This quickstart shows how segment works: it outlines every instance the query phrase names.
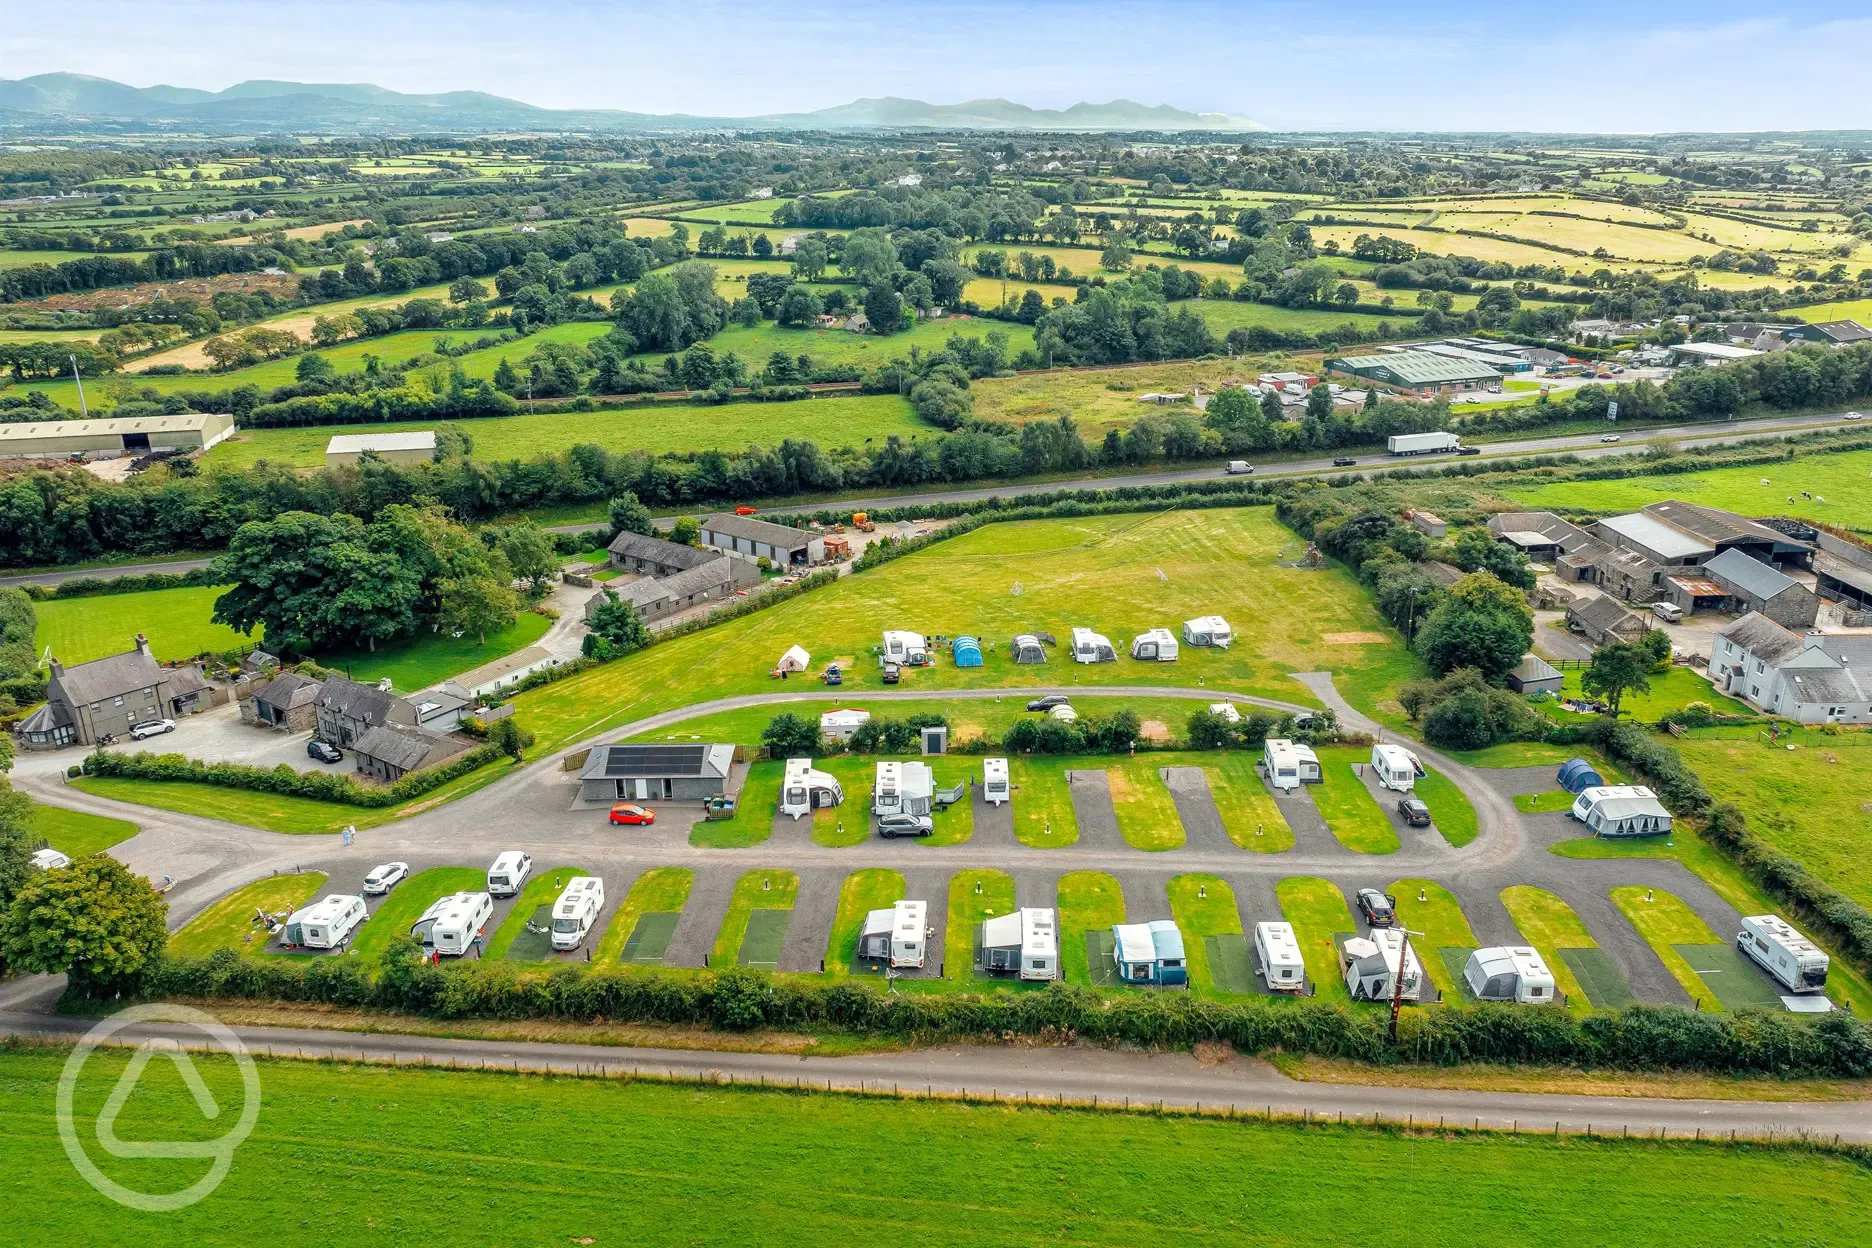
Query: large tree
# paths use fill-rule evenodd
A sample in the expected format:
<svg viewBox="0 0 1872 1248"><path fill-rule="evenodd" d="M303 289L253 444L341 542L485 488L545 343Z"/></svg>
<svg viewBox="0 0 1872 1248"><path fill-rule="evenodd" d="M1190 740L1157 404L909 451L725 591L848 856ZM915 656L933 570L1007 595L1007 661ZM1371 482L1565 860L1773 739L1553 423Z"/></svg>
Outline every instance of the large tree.
<svg viewBox="0 0 1872 1248"><path fill-rule="evenodd" d="M1434 672L1441 675L1462 667L1476 668L1490 684L1499 684L1527 651L1533 636L1533 616L1524 594L1484 570L1467 575L1458 580L1422 624L1416 639L1416 648Z"/></svg>
<svg viewBox="0 0 1872 1248"><path fill-rule="evenodd" d="M496 553L496 564L492 570L445 578L438 584L439 618L444 627L456 632L475 635L479 644L485 644L487 633L502 631L513 624L518 614L519 600L512 587L513 576L506 570L505 559Z"/></svg>
<svg viewBox="0 0 1872 1248"><path fill-rule="evenodd" d="M613 540L622 533L628 532L641 535L654 535L655 527L650 512L640 501L634 492L626 491L612 499L609 505L610 536Z"/></svg>
<svg viewBox="0 0 1872 1248"><path fill-rule="evenodd" d="M161 956L167 940L165 903L147 881L104 853L81 858L65 869L33 873L0 920L0 956L17 972L66 973L73 988L96 997L115 990L134 990L139 977Z"/></svg>
<svg viewBox="0 0 1872 1248"><path fill-rule="evenodd" d="M527 582L535 594L543 593L558 573L560 566L558 555L552 536L537 524L526 521L508 527L500 533L498 549L507 561L513 578Z"/></svg>
<svg viewBox="0 0 1872 1248"><path fill-rule="evenodd" d="M242 524L213 566L218 579L233 586L216 600L212 618L244 633L264 627L266 643L277 648L312 650L336 646L369 645L413 630L422 593L422 567L413 565L402 552L373 544L361 520L341 513L329 517L291 510L271 520Z"/></svg>
<svg viewBox="0 0 1872 1248"><path fill-rule="evenodd" d="M1590 665L1581 678L1581 686L1587 692L1606 699L1609 716L1618 717L1623 697L1627 692L1644 693L1650 689L1650 673L1655 663L1653 655L1644 646L1625 643L1614 643L1600 647L1594 653Z"/></svg>

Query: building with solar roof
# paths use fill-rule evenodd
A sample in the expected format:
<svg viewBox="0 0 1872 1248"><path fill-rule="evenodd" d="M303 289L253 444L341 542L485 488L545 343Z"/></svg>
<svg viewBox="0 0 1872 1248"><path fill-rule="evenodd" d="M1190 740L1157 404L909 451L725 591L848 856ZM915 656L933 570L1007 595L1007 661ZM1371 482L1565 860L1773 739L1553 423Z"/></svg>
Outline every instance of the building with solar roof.
<svg viewBox="0 0 1872 1248"><path fill-rule="evenodd" d="M636 800L704 801L725 795L733 764L735 746L720 744L615 744L593 747L580 774L581 798L596 802Z"/></svg>

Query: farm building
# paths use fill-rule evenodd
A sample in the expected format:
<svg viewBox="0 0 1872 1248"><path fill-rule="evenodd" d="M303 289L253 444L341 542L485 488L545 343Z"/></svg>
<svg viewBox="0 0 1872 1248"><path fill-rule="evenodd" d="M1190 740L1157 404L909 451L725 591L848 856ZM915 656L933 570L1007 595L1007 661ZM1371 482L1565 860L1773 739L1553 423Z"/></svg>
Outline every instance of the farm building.
<svg viewBox="0 0 1872 1248"><path fill-rule="evenodd" d="M17 732L26 748L57 748L73 744L90 745L103 735L126 735L135 725L208 709L212 690L197 667L164 668L153 659L147 637L139 632L130 651L67 668L55 659L50 660L45 703L20 725Z"/></svg>
<svg viewBox="0 0 1872 1248"><path fill-rule="evenodd" d="M563 661L541 646L530 646L460 674L445 682L443 688L477 701L519 684L532 674L557 666Z"/></svg>
<svg viewBox="0 0 1872 1248"><path fill-rule="evenodd" d="M1595 594L1580 598L1567 606L1566 617L1568 626L1580 632L1595 646L1619 642L1635 643L1648 631L1645 622L1614 599L1605 595Z"/></svg>
<svg viewBox="0 0 1872 1248"><path fill-rule="evenodd" d="M703 801L724 795L733 764L735 747L730 744L649 745L620 743L593 747L580 774L581 797L588 801L651 800Z"/></svg>
<svg viewBox="0 0 1872 1248"><path fill-rule="evenodd" d="M295 672L281 672L269 680L257 679L247 684L238 708L242 721L294 732L310 731L316 723L314 704L321 688L320 682Z"/></svg>
<svg viewBox="0 0 1872 1248"><path fill-rule="evenodd" d="M1041 641L1034 634L1018 634L1012 640L1010 646L1010 656L1016 664L1029 665L1043 664L1047 662L1045 650Z"/></svg>
<svg viewBox="0 0 1872 1248"><path fill-rule="evenodd" d="M1838 347L1872 339L1872 332L1853 320L1834 321L1790 326L1782 332L1782 339L1794 342L1809 342Z"/></svg>
<svg viewBox="0 0 1872 1248"><path fill-rule="evenodd" d="M1602 519L1596 526L1600 537L1615 549L1635 551L1660 567L1700 567L1723 551L1733 549L1777 568L1806 566L1814 546L1783 531L1732 512L1673 499L1648 504L1636 513Z"/></svg>
<svg viewBox="0 0 1872 1248"><path fill-rule="evenodd" d="M1763 354L1759 349L1722 343L1680 343L1668 347L1672 364L1677 366L1718 365L1734 362Z"/></svg>
<svg viewBox="0 0 1872 1248"><path fill-rule="evenodd" d="M824 539L805 530L729 513L718 513L704 518L701 523L700 540L703 544L751 560L767 559L771 564L782 568L823 562L825 558Z"/></svg>
<svg viewBox="0 0 1872 1248"><path fill-rule="evenodd" d="M1604 781L1599 771L1585 759L1576 757L1566 761L1559 767L1556 778L1557 783L1568 792L1576 795L1588 787L1603 786Z"/></svg>
<svg viewBox="0 0 1872 1248"><path fill-rule="evenodd" d="M1407 513L1407 517L1416 529L1433 539L1443 539L1447 534L1447 522L1432 513L1418 509L1413 509Z"/></svg>
<svg viewBox="0 0 1872 1248"><path fill-rule="evenodd" d="M1714 642L1707 672L1717 687L1766 711L1805 723L1872 723L1872 637L1862 634L1794 633L1760 614L1752 613L1720 630Z"/></svg>
<svg viewBox="0 0 1872 1248"><path fill-rule="evenodd" d="M1060 971L1054 910L1045 908L1023 908L1007 915L990 918L981 924L978 937L982 969L991 973L1012 973L1024 980L1044 981L1059 978Z"/></svg>
<svg viewBox="0 0 1872 1248"><path fill-rule="evenodd" d="M407 464L430 462L435 458L437 439L434 431L407 431L360 435L335 435L329 439L325 456L326 467L333 467L357 464L365 453L369 453L388 463Z"/></svg>
<svg viewBox="0 0 1872 1248"><path fill-rule="evenodd" d="M1777 569L1733 547L1719 552L1703 566L1704 576L1723 590L1727 596L1718 608L1742 614L1757 612L1788 628L1805 628L1813 625L1818 616L1819 600L1814 592ZM1692 607L1673 596L1673 600L1689 611Z"/></svg>
<svg viewBox="0 0 1872 1248"><path fill-rule="evenodd" d="M386 783L394 783L408 773L440 764L471 748L468 741L404 726L386 724L374 727L365 732L351 748L356 770Z"/></svg>
<svg viewBox="0 0 1872 1248"><path fill-rule="evenodd" d="M237 431L232 414L185 414L141 417L34 421L30 423L0 423L0 457L41 457L64 458L81 455L112 457L147 454L157 451L189 451L210 449Z"/></svg>
<svg viewBox="0 0 1872 1248"><path fill-rule="evenodd" d="M389 724L414 728L417 722L415 706L389 692L387 679L377 684L364 684L335 674L324 681L315 702L315 734L319 739L348 749L372 727Z"/></svg>
<svg viewBox="0 0 1872 1248"><path fill-rule="evenodd" d="M1593 566L1610 548L1584 529L1551 512L1505 512L1491 516L1487 527L1495 539L1519 550L1533 562L1552 565L1565 581L1587 581L1597 579Z"/></svg>
<svg viewBox="0 0 1872 1248"><path fill-rule="evenodd" d="M630 604L647 625L689 609L721 601L733 595L738 586L758 582L759 572L747 561L718 555L697 566L662 577L646 577L614 587L606 586L586 601L585 614L588 620L601 604L614 599Z"/></svg>
<svg viewBox="0 0 1872 1248"><path fill-rule="evenodd" d="M1555 980L1538 952L1530 947L1490 947L1474 950L1466 964L1463 976L1471 992L1478 1000L1538 1004L1550 1003L1555 999Z"/></svg>
<svg viewBox="0 0 1872 1248"><path fill-rule="evenodd" d="M607 547L608 562L617 570L657 578L669 577L706 564L723 557L719 551L673 542L654 536L625 532L619 534ZM745 584L758 579L758 574L745 578Z"/></svg>
<svg viewBox="0 0 1872 1248"><path fill-rule="evenodd" d="M1523 656L1521 663L1507 674L1507 684L1512 691L1524 694L1543 692L1558 694L1564 682L1561 672L1539 656L1530 653Z"/></svg>
<svg viewBox="0 0 1872 1248"><path fill-rule="evenodd" d="M848 742L857 731L871 720L870 711L854 708L842 708L822 713L820 717L820 728L822 737L829 741Z"/></svg>
<svg viewBox="0 0 1872 1248"><path fill-rule="evenodd" d="M1119 981L1128 984L1164 986L1186 986L1188 982L1187 962L1182 934L1172 920L1157 920L1146 924L1116 924L1111 928L1114 942L1113 955Z"/></svg>
<svg viewBox="0 0 1872 1248"><path fill-rule="evenodd" d="M951 644L952 662L957 668L979 667L983 665L983 656L979 640L972 636L962 635L955 638Z"/></svg>
<svg viewBox="0 0 1872 1248"><path fill-rule="evenodd" d="M1672 827L1672 815L1646 786L1621 785L1588 787L1580 790L1570 811L1571 816L1585 825L1596 837L1613 838L1668 834Z"/></svg>
<svg viewBox="0 0 1872 1248"><path fill-rule="evenodd" d="M1330 359L1326 364L1327 370L1428 399L1434 395L1479 390L1497 392L1501 390L1502 374L1492 365L1447 357L1422 351L1400 351Z"/></svg>
<svg viewBox="0 0 1872 1248"><path fill-rule="evenodd" d="M1600 538L1614 549L1634 552L1660 567L1698 567L1715 553L1714 544L1643 512L1600 519L1596 527Z"/></svg>

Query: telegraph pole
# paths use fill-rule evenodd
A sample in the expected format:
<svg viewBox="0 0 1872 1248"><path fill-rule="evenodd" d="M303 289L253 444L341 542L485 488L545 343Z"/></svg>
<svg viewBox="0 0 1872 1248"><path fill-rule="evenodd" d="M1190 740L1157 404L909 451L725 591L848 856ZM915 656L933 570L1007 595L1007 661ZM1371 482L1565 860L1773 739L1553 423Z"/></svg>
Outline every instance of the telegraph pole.
<svg viewBox="0 0 1872 1248"><path fill-rule="evenodd" d="M75 354L68 356L72 365L73 374L81 407L81 415L88 418L88 410L82 386L82 382Z"/></svg>
<svg viewBox="0 0 1872 1248"><path fill-rule="evenodd" d="M1388 1043L1396 1045L1405 973L1411 953L1410 936L1415 935L1423 936L1422 932L1412 932L1406 927L1401 926L1397 929L1403 938L1398 967L1394 975L1394 982L1388 1029Z"/></svg>

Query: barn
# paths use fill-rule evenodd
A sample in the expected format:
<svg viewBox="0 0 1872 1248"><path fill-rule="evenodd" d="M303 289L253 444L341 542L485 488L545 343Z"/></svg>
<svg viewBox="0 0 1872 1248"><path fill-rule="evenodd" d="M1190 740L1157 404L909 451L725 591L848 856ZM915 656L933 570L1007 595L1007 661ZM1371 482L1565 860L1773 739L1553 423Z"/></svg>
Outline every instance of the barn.
<svg viewBox="0 0 1872 1248"><path fill-rule="evenodd" d="M237 431L232 414L189 413L185 414L110 419L49 420L0 424L0 457L63 458L78 456L110 458L164 451L190 451L211 448Z"/></svg>

